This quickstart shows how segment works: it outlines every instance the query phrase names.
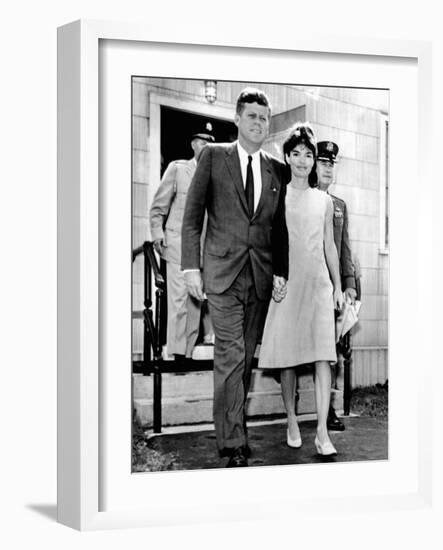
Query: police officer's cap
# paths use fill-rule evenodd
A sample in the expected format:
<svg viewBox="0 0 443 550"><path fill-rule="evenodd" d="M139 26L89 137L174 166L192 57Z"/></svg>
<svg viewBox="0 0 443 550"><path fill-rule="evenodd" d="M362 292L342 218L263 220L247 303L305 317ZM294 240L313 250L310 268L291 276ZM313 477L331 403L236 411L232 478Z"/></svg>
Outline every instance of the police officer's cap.
<svg viewBox="0 0 443 550"><path fill-rule="evenodd" d="M337 144L331 141L322 141L317 143L317 160L325 160L330 161L336 163L336 158L338 154L339 148Z"/></svg>
<svg viewBox="0 0 443 550"><path fill-rule="evenodd" d="M199 130L198 132L193 134L191 138L191 140L198 138L210 142L215 142L215 139L212 133L212 124L208 121L203 128L202 127L200 132Z"/></svg>

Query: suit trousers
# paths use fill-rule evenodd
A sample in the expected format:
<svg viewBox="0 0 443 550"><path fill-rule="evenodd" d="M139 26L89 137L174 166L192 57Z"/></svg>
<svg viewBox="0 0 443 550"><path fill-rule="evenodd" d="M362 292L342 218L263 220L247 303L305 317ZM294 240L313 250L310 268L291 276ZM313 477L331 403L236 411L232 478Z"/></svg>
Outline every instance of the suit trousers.
<svg viewBox="0 0 443 550"><path fill-rule="evenodd" d="M247 444L245 413L246 402L250 384L252 364L257 344L262 335L269 300L261 300L257 297L249 259L229 289L220 294L208 294L209 309L215 333L214 362L214 395L213 410L217 444L220 451L234 448Z"/></svg>

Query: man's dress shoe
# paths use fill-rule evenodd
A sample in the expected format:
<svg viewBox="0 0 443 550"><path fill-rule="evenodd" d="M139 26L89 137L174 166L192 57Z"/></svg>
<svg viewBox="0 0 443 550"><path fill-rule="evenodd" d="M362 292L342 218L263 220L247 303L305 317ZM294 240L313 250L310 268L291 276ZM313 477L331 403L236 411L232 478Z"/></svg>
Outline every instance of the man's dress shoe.
<svg viewBox="0 0 443 550"><path fill-rule="evenodd" d="M225 447L219 451L219 456L222 457L229 457L233 454L233 449L231 448ZM250 458L252 454L251 447L250 449L249 445L245 445L244 447L243 445L244 454L246 458Z"/></svg>
<svg viewBox="0 0 443 550"><path fill-rule="evenodd" d="M335 411L330 411L328 415L327 422L327 426L328 430L333 431L342 431L346 430L344 425L337 416L336 417Z"/></svg>
<svg viewBox="0 0 443 550"><path fill-rule="evenodd" d="M234 449L230 457L226 467L230 468L231 467L247 467L248 465L247 459L245 453L245 447L241 446L243 447L238 447Z"/></svg>

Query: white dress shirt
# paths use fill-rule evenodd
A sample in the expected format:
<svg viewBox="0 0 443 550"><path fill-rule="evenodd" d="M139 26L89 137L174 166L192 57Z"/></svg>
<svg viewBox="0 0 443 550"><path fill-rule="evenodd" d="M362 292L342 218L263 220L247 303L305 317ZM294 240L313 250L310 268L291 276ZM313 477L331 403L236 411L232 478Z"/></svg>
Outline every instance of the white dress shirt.
<svg viewBox="0 0 443 550"><path fill-rule="evenodd" d="M262 186L261 167L260 150L255 153L251 155L252 157L252 162L251 162L253 174L254 182L254 212L256 209L261 196ZM249 152L248 154L238 141L237 144L237 148L241 167L241 171L243 180L243 186L246 187L246 180Z"/></svg>

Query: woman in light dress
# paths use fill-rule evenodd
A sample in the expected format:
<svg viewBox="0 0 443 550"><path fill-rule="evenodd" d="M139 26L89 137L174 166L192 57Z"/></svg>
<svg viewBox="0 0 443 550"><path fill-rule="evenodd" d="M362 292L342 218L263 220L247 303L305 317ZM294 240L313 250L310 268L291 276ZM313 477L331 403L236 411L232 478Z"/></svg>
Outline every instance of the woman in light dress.
<svg viewBox="0 0 443 550"><path fill-rule="evenodd" d="M281 369L281 381L282 395L287 415L287 444L292 447L300 447L302 443L295 410L296 366L304 364L314 364L317 425L315 444L318 453L324 455L337 454L327 432L327 415L330 401L331 373L330 363L336 363L335 327L334 308L341 309L343 304L337 251L333 239L333 207L331 198L325 193L316 188L316 140L312 129L308 123L296 123L283 145L284 159L291 172L291 179L287 187L286 204L286 219L289 236L289 275L286 287L283 292L275 291L269 309L265 325L259 359L259 368Z"/></svg>

